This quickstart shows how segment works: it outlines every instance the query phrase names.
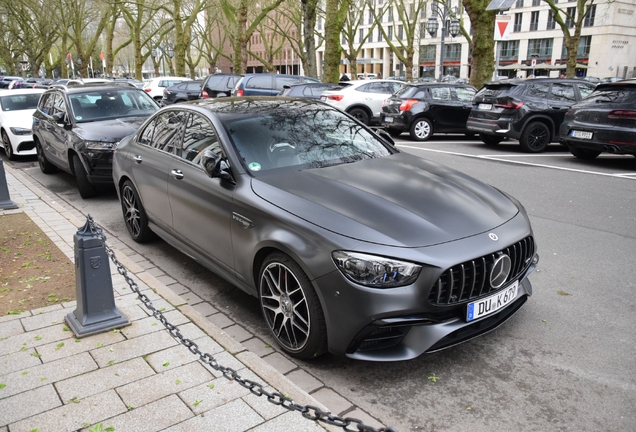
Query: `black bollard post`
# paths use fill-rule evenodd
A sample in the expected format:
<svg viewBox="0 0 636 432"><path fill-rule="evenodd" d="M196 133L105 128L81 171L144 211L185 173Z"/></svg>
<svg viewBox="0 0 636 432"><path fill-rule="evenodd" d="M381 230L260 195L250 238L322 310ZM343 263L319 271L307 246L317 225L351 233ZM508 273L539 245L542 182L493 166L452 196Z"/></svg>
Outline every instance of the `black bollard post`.
<svg viewBox="0 0 636 432"><path fill-rule="evenodd" d="M86 224L75 233L74 238L76 277L76 288L77 306L74 312L68 314L65 318L66 322L78 338L130 325L130 321L121 313L115 305L113 289L108 257L104 244L90 223L90 215L88 215Z"/></svg>
<svg viewBox="0 0 636 432"><path fill-rule="evenodd" d="M10 199L10 194L9 194L5 171L4 168L3 161L0 157L0 209L5 210L13 209L17 209L18 205Z"/></svg>

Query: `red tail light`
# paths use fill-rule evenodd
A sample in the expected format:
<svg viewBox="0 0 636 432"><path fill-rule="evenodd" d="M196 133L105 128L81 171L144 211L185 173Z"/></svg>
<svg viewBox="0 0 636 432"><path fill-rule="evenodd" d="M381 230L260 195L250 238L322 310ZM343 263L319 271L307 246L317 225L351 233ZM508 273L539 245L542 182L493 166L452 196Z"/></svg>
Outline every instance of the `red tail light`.
<svg viewBox="0 0 636 432"><path fill-rule="evenodd" d="M344 95L329 95L328 94L327 99L337 101L341 101L344 97Z"/></svg>
<svg viewBox="0 0 636 432"><path fill-rule="evenodd" d="M609 112L608 117L608 118L613 119L636 119L636 111L634 110L616 110Z"/></svg>
<svg viewBox="0 0 636 432"><path fill-rule="evenodd" d="M145 88L144 91L149 93L150 91L151 93L151 88L149 87L147 88Z"/></svg>
<svg viewBox="0 0 636 432"><path fill-rule="evenodd" d="M201 94L201 98L210 98L210 96L207 92L206 90L202 90Z"/></svg>
<svg viewBox="0 0 636 432"><path fill-rule="evenodd" d="M244 90L239 89L238 91L237 89L237 96L241 96L240 97L244 96Z"/></svg>
<svg viewBox="0 0 636 432"><path fill-rule="evenodd" d="M409 99L401 103L399 110L402 111L409 111L414 104L418 103L418 100L414 99Z"/></svg>
<svg viewBox="0 0 636 432"><path fill-rule="evenodd" d="M518 109L523 105L523 101L515 101L511 99L504 104L495 104L495 108L496 107L507 109Z"/></svg>

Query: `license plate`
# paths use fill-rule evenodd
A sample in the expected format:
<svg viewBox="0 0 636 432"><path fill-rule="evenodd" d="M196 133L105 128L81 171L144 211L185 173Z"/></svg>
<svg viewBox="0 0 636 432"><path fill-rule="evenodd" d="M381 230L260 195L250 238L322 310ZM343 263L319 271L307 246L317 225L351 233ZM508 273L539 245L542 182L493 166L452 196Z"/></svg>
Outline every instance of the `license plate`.
<svg viewBox="0 0 636 432"><path fill-rule="evenodd" d="M391 117L385 117L384 120L384 122L388 123L392 123L393 122L393 118Z"/></svg>
<svg viewBox="0 0 636 432"><path fill-rule="evenodd" d="M475 302L468 304L467 313L467 321L471 321L491 314L505 307L516 299L519 282L517 281L504 290L496 294Z"/></svg>
<svg viewBox="0 0 636 432"><path fill-rule="evenodd" d="M492 108L492 104L487 104L482 103L478 104L478 109L481 110L491 110Z"/></svg>
<svg viewBox="0 0 636 432"><path fill-rule="evenodd" d="M573 130L570 132L570 136L575 138L584 139L592 139L593 133L591 132Z"/></svg>

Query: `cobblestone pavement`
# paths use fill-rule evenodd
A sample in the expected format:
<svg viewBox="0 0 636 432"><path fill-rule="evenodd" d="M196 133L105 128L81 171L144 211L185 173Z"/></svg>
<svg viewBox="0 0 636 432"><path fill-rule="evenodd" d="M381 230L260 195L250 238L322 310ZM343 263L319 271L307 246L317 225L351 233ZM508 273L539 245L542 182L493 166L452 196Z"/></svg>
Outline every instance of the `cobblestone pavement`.
<svg viewBox="0 0 636 432"><path fill-rule="evenodd" d="M112 425L115 431L190 431L194 430L235 431L333 431L341 429L307 420L300 413L286 410L252 394L246 389L200 361L174 338L144 307L110 263L116 305L133 324L122 329L76 339L64 321L64 317L76 309L73 301L0 318L0 432L33 431L65 431L86 430L101 422L104 429ZM224 366L232 367L243 377L259 382L269 391L277 391L292 398L296 403L315 406L338 415L360 419L367 425L378 427L383 426L370 415L356 407L266 342L254 336L211 304L204 301L107 232L108 243L142 290L179 330ZM16 210L0 210L0 215L25 211L72 261L74 256L73 234L86 222L85 216L35 184L20 171L5 167L10 198L20 207Z"/></svg>

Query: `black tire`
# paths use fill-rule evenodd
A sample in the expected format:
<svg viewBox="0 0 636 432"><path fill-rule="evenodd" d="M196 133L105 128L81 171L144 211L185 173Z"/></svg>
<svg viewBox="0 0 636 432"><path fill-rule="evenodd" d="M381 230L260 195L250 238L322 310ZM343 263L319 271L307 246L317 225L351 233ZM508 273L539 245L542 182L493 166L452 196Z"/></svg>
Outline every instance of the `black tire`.
<svg viewBox="0 0 636 432"><path fill-rule="evenodd" d="M325 353L327 349L327 336L324 315L317 295L308 278L298 264L287 255L281 252L276 252L268 256L262 264L259 274L259 297L261 309L265 320L271 333L284 351L293 357L305 360L317 357Z"/></svg>
<svg viewBox="0 0 636 432"><path fill-rule="evenodd" d="M16 156L14 152L9 138L5 131L3 129L2 134L2 141L5 152L6 155L8 159L12 161L16 159Z"/></svg>
<svg viewBox="0 0 636 432"><path fill-rule="evenodd" d="M596 151L587 149L574 147L570 147L570 152L576 157L580 159L588 160L592 160L598 157L601 153L600 151Z"/></svg>
<svg viewBox="0 0 636 432"><path fill-rule="evenodd" d="M551 140L551 135L549 127L541 122L536 121L528 124L524 130L519 141L523 150L530 153L537 153L545 151Z"/></svg>
<svg viewBox="0 0 636 432"><path fill-rule="evenodd" d="M391 136L395 138L400 136L403 132L403 131L395 129L396 128L387 128L386 130L390 135Z"/></svg>
<svg viewBox="0 0 636 432"><path fill-rule="evenodd" d="M35 143L38 160L38 164L41 170L45 174L51 174L57 172L57 167L50 162L45 156L41 145L37 139L34 139Z"/></svg>
<svg viewBox="0 0 636 432"><path fill-rule="evenodd" d="M72 155L72 163L73 169L77 183L79 192L81 197L85 199L95 196L97 192L96 187L89 182L85 169L77 155Z"/></svg>
<svg viewBox="0 0 636 432"><path fill-rule="evenodd" d="M432 137L433 133L433 128L432 124L428 119L424 118L416 118L411 124L409 129L409 133L412 139L416 141L427 141Z"/></svg>
<svg viewBox="0 0 636 432"><path fill-rule="evenodd" d="M134 241L141 243L145 242L154 238L154 234L149 227L148 218L137 191L131 181L127 180L122 185L120 192L122 211L125 223L129 233Z"/></svg>
<svg viewBox="0 0 636 432"><path fill-rule="evenodd" d="M499 143L503 141L503 137L485 134L480 134L479 137L485 145L494 146L499 144Z"/></svg>
<svg viewBox="0 0 636 432"><path fill-rule="evenodd" d="M368 114L364 109L360 108L354 108L350 110L347 113L362 123L369 126L370 118Z"/></svg>
<svg viewBox="0 0 636 432"><path fill-rule="evenodd" d="M475 133L469 132L468 133L464 133L465 137L468 139L474 139L475 137Z"/></svg>

